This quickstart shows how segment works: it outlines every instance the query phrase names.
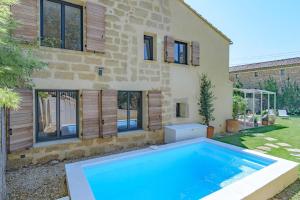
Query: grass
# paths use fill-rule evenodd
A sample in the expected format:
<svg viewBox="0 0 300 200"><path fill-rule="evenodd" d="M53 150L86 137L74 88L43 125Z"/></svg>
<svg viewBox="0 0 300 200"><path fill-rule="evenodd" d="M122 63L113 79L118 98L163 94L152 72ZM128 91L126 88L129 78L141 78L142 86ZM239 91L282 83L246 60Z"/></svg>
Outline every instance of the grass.
<svg viewBox="0 0 300 200"><path fill-rule="evenodd" d="M286 143L292 146L288 148L300 149L300 117L293 117L289 119L277 119L276 124L271 126L254 128L242 131L238 134L222 137L218 137L214 138L215 140L249 149L254 149L267 143L274 143L272 144L281 143ZM281 193L277 195L275 199L283 199L300 200L300 167L299 169L299 177L298 181L289 187ZM294 161L300 163L300 160L290 154L283 146L279 148L272 148L272 150L267 152L267 154L286 159ZM269 137L277 139L277 141L273 142L268 141L264 138Z"/></svg>

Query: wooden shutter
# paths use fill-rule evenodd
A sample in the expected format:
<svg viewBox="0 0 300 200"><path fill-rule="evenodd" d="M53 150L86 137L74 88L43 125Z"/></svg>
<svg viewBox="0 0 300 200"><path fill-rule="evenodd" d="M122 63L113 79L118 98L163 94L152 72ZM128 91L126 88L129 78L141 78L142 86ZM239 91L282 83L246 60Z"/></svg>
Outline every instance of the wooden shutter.
<svg viewBox="0 0 300 200"><path fill-rule="evenodd" d="M82 92L83 116L83 122L82 127L83 135L83 139L87 139L98 138L100 135L100 122L101 110L99 104L100 106L100 91L90 90L85 90Z"/></svg>
<svg viewBox="0 0 300 200"><path fill-rule="evenodd" d="M149 91L148 94L148 126L150 131L160 130L162 127L162 95L161 91Z"/></svg>
<svg viewBox="0 0 300 200"><path fill-rule="evenodd" d="M192 44L192 65L195 66L200 66L200 46L199 42L197 42L193 41Z"/></svg>
<svg viewBox="0 0 300 200"><path fill-rule="evenodd" d="M174 62L174 46L175 42L173 38L169 36L165 36L165 43L164 41L165 45L164 43L165 51L165 62L172 63Z"/></svg>
<svg viewBox="0 0 300 200"><path fill-rule="evenodd" d="M117 134L118 130L117 129L117 91L113 90L102 90L101 93L102 112L102 116L101 121L102 119L102 125L101 129L102 133L102 137L105 138L110 137Z"/></svg>
<svg viewBox="0 0 300 200"><path fill-rule="evenodd" d="M19 4L14 5L11 7L11 11L15 20L18 22L18 26L17 26L16 30L14 30L12 34L14 37L26 42L34 42L36 41L38 36L37 35L37 0L21 0L17 3Z"/></svg>
<svg viewBox="0 0 300 200"><path fill-rule="evenodd" d="M87 1L86 6L86 49L87 51L98 52L102 52L102 54L105 50L105 18L106 8L101 5L98 4L90 1Z"/></svg>
<svg viewBox="0 0 300 200"><path fill-rule="evenodd" d="M12 152L17 150L21 150L27 148L32 147L33 143L33 95L31 90L20 90L16 91L18 92L21 98L20 108L19 109L15 111L11 110L9 114L9 125L10 129L9 134L10 132L9 139L9 151Z"/></svg>

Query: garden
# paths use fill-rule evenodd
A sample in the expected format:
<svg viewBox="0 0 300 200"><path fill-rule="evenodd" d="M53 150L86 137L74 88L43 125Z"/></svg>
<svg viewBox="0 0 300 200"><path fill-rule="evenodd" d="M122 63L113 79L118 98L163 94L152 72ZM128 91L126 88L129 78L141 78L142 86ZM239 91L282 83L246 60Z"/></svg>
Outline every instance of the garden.
<svg viewBox="0 0 300 200"><path fill-rule="evenodd" d="M244 148L250 149L258 151L274 156L293 161L300 163L300 117L291 117L288 119L277 119L275 124L270 126L266 126L244 130L237 134L226 136L215 137L214 139L222 142L238 146ZM298 181L297 181L275 197L273 199L287 199L296 200L300 199L300 168L299 170L299 177Z"/></svg>

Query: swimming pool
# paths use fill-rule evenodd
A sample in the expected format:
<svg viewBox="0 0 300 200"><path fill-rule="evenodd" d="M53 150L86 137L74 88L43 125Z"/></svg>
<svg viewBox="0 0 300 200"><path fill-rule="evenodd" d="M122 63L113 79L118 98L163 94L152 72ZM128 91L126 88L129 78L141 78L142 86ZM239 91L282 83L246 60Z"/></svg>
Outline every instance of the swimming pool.
<svg viewBox="0 0 300 200"><path fill-rule="evenodd" d="M232 185L271 166L283 162L276 159L246 152L241 149L206 139L198 139L165 146L155 149L150 149L101 158L72 164L66 166L68 185L70 194L72 200L83 199L106 199L113 200L117 199L130 200L147 199L164 200L195 199L200 199L227 188ZM84 189L79 192L79 188L75 189L77 181ZM84 194L81 199L82 192Z"/></svg>

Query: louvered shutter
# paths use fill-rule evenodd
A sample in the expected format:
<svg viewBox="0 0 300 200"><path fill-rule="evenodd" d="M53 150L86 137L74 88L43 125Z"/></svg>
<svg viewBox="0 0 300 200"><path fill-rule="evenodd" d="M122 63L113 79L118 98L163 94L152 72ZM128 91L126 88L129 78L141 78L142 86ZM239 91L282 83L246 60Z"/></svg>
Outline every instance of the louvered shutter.
<svg viewBox="0 0 300 200"><path fill-rule="evenodd" d="M105 18L106 8L94 2L88 1L87 0L86 7L86 49L87 51L98 52L104 53L105 49Z"/></svg>
<svg viewBox="0 0 300 200"><path fill-rule="evenodd" d="M161 91L149 91L148 94L148 126L150 131L160 130L162 127L162 95Z"/></svg>
<svg viewBox="0 0 300 200"><path fill-rule="evenodd" d="M172 63L174 62L174 46L175 42L173 38L169 36L165 36L164 46L165 50L165 62Z"/></svg>
<svg viewBox="0 0 300 200"><path fill-rule="evenodd" d="M24 149L31 147L32 147L33 143L33 95L31 90L19 90L16 92L18 92L21 98L20 107L19 109L15 111L11 110L9 113L9 129L10 127L9 136L9 151L11 152Z"/></svg>
<svg viewBox="0 0 300 200"><path fill-rule="evenodd" d="M101 117L102 125L101 129L102 133L102 137L105 138L110 137L116 135L118 131L117 128L117 91L113 90L102 90L101 92L102 114L102 119Z"/></svg>
<svg viewBox="0 0 300 200"><path fill-rule="evenodd" d="M195 66L200 66L200 46L199 42L193 41L192 44L192 65Z"/></svg>
<svg viewBox="0 0 300 200"><path fill-rule="evenodd" d="M12 6L11 9L12 14L14 18L17 22L18 24L17 28L13 31L12 35L16 38L26 42L35 42L37 39L37 0L20 0L17 4Z"/></svg>
<svg viewBox="0 0 300 200"><path fill-rule="evenodd" d="M82 93L83 122L82 127L83 139L87 139L98 138L100 135L100 118L101 114L100 103L100 91L92 90L83 90Z"/></svg>

